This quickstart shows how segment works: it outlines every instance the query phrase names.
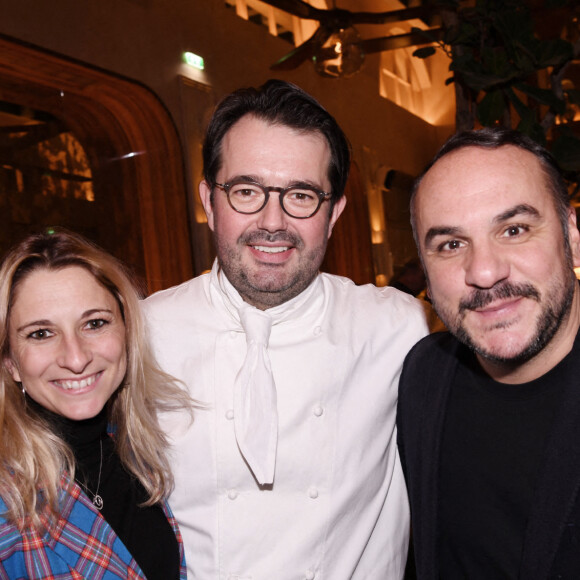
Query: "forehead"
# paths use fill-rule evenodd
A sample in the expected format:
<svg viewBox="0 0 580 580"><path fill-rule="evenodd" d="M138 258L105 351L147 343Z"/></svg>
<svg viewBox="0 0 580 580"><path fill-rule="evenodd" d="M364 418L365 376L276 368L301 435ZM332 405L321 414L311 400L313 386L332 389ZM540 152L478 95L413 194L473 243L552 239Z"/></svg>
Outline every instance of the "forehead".
<svg viewBox="0 0 580 580"><path fill-rule="evenodd" d="M116 302L112 294L85 268L78 266L69 266L61 269L50 269L42 267L34 270L25 276L14 290L13 303L15 307L20 303L35 306L45 306L49 304L71 307L96 299L104 303Z"/></svg>
<svg viewBox="0 0 580 580"><path fill-rule="evenodd" d="M496 149L488 149L470 146L448 154L434 164L423 178L416 193L415 204L416 219L419 233L432 226L447 224L453 226L469 224L477 220L484 221L497 215L506 209L523 203L532 206L543 212L548 211L550 206L555 213L555 205L542 167L538 159L531 153L514 146L507 145Z"/></svg>
<svg viewBox="0 0 580 580"><path fill-rule="evenodd" d="M225 135L222 146L222 160L219 179L230 179L237 176L245 175L266 178L310 179L316 182L325 181L330 162L330 148L324 136L317 131L303 131L281 124L274 124L250 115L245 115Z"/></svg>

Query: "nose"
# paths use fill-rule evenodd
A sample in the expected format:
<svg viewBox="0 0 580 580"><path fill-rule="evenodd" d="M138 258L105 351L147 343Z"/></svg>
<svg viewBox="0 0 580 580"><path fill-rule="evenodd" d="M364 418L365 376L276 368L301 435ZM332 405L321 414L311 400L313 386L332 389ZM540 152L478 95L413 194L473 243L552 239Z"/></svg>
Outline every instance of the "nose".
<svg viewBox="0 0 580 580"><path fill-rule="evenodd" d="M279 198L279 193L271 191L267 204L258 214L258 227L269 232L275 232L287 229L287 217L281 205Z"/></svg>
<svg viewBox="0 0 580 580"><path fill-rule="evenodd" d="M510 271L509 263L501 248L496 245L489 243L480 243L476 245L472 244L466 257L465 270L465 281L467 285L484 289L492 288L497 283L508 278Z"/></svg>
<svg viewBox="0 0 580 580"><path fill-rule="evenodd" d="M60 351L57 358L57 364L62 368L66 368L76 374L81 374L92 360L92 352L88 343L79 336L75 334L63 337L60 344Z"/></svg>

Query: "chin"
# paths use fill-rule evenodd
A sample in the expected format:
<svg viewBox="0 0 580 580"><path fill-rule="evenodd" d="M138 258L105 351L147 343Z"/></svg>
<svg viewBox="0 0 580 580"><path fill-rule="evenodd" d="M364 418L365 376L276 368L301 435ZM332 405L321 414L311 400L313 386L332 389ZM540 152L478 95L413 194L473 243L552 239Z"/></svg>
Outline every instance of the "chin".
<svg viewBox="0 0 580 580"><path fill-rule="evenodd" d="M84 420L91 419L95 417L101 412L105 405L101 405L99 406L83 406L82 408L74 409L69 409L60 414L71 420L78 421Z"/></svg>
<svg viewBox="0 0 580 580"><path fill-rule="evenodd" d="M514 365L526 362L535 356L542 348L538 348L535 341L530 341L524 344L520 341L515 344L506 344L504 343L494 347L493 345L487 346L475 345L475 351L482 357L491 362Z"/></svg>

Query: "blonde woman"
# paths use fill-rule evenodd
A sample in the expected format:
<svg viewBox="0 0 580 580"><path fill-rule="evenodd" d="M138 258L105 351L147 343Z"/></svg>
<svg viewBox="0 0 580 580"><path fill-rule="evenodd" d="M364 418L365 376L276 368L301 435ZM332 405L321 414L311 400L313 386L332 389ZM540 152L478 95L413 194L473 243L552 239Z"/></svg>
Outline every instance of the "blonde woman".
<svg viewBox="0 0 580 580"><path fill-rule="evenodd" d="M66 232L30 236L8 253L0 270L0 341L2 352L0 393L0 578L141 578L165 580L186 579L181 535L165 501L173 483L165 455L166 441L157 421L157 412L191 408L191 402L174 380L155 367L145 340L136 289L120 262L79 236Z"/></svg>

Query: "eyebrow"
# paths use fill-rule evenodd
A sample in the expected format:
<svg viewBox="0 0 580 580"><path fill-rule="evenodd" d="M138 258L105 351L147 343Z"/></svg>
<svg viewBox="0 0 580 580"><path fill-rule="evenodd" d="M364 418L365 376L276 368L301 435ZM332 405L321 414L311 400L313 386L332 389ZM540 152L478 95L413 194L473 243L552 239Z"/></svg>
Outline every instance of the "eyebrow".
<svg viewBox="0 0 580 580"><path fill-rule="evenodd" d="M458 227L444 226L438 227L433 227L429 229L425 236L425 245L428 245L434 238L438 236L451 235L456 235L461 233L462 229Z"/></svg>
<svg viewBox="0 0 580 580"><path fill-rule="evenodd" d="M239 182L244 182L261 184L260 178L258 176L254 175L237 175L228 179L226 183Z"/></svg>
<svg viewBox="0 0 580 580"><path fill-rule="evenodd" d="M227 183L231 183L235 182L242 183L252 183L260 185L263 187L268 187L256 176L243 175L239 175L227 180ZM296 180L288 183L284 188L310 188L322 191L324 191L322 187L314 182L302 180Z"/></svg>
<svg viewBox="0 0 580 580"><path fill-rule="evenodd" d="M540 217L540 213L537 209L532 206L528 204L518 204L495 217L493 221L498 224L510 219L519 215L527 215L533 217Z"/></svg>
<svg viewBox="0 0 580 580"><path fill-rule="evenodd" d="M39 320L28 322L17 328L15 332L21 332L31 327L35 327L50 326L54 324L50 319L46 319ZM107 313L112 315L113 311L109 309L105 308L98 308L92 309L86 311L82 314L81 319L87 318L100 313Z"/></svg>
<svg viewBox="0 0 580 580"><path fill-rule="evenodd" d="M497 215L493 219L493 224L500 224L517 216L521 215L525 215L536 218L540 216L540 212L534 207L528 204L519 204ZM461 234L463 230L461 227L445 226L431 227L425 235L425 245L428 245L436 236L451 236Z"/></svg>
<svg viewBox="0 0 580 580"><path fill-rule="evenodd" d="M30 327L43 326L48 326L52 324L53 323L49 320L38 320L36 321L32 321L24 324L16 329L17 332L21 332L25 330Z"/></svg>

